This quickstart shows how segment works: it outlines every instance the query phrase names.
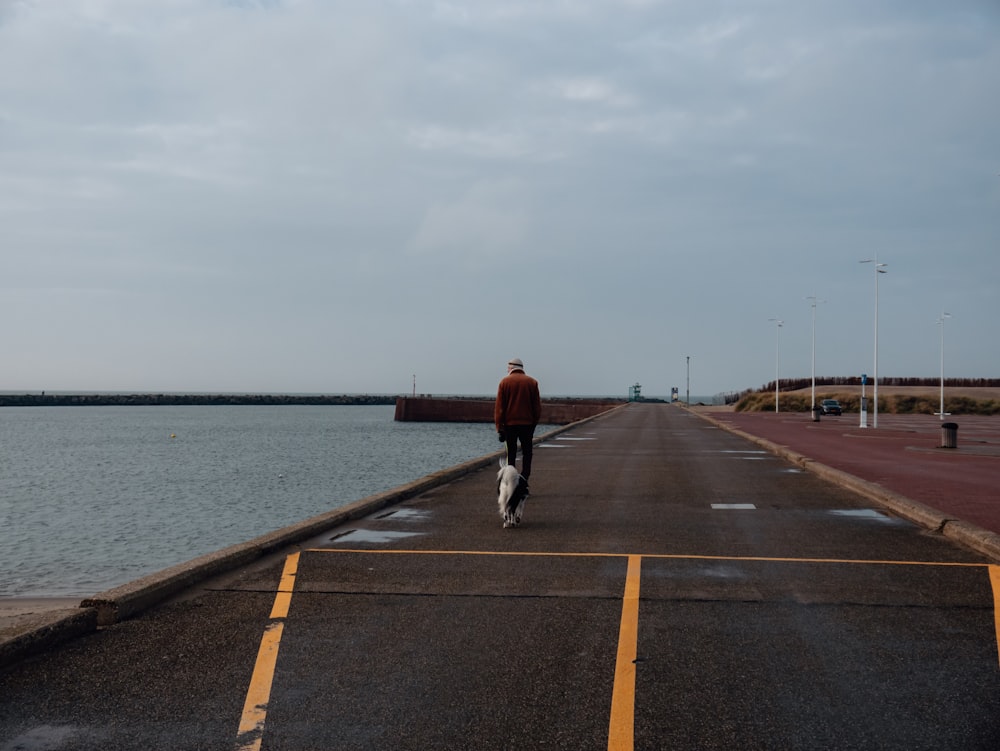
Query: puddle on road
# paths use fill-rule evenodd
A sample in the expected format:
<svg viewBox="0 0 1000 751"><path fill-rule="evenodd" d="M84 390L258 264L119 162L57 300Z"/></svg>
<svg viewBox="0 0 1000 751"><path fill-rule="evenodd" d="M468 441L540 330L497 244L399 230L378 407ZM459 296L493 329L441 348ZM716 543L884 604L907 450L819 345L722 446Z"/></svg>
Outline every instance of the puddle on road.
<svg viewBox="0 0 1000 751"><path fill-rule="evenodd" d="M406 508L399 508L374 517L379 520L388 519L406 521L422 521L427 519L432 515L430 511L424 509Z"/></svg>
<svg viewBox="0 0 1000 751"><path fill-rule="evenodd" d="M643 575L663 580L690 580L713 579L725 580L744 579L749 578L746 570L736 565L729 563L709 563L696 565L677 565L662 567L651 567L643 571Z"/></svg>
<svg viewBox="0 0 1000 751"><path fill-rule="evenodd" d="M369 543L386 543L411 537L418 536L423 533L411 532L404 532L384 530L378 530L356 529L340 536L333 537L330 541L354 543L360 542Z"/></svg>
<svg viewBox="0 0 1000 751"><path fill-rule="evenodd" d="M20 751L52 751L65 747L65 743L71 740L76 733L77 728L70 726L59 726L44 725L38 726L11 740L2 746L3 749L16 749Z"/></svg>
<svg viewBox="0 0 1000 751"><path fill-rule="evenodd" d="M869 519L879 521L892 521L892 518L883 513L873 509L849 509L847 510L830 510L829 513L833 515L856 518Z"/></svg>
<svg viewBox="0 0 1000 751"><path fill-rule="evenodd" d="M714 566L702 566L697 568L694 572L696 576L704 578L725 579L743 579L747 578L747 572L732 565L716 565Z"/></svg>

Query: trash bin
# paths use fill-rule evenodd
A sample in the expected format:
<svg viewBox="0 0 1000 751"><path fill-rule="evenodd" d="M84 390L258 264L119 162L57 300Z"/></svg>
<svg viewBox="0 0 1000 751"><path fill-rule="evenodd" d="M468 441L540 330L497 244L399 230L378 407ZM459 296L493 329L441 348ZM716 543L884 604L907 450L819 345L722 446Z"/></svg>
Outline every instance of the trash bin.
<svg viewBox="0 0 1000 751"><path fill-rule="evenodd" d="M942 439L941 448L957 448L957 436L958 424L951 422L947 422L941 424L942 432Z"/></svg>
<svg viewBox="0 0 1000 751"><path fill-rule="evenodd" d="M814 406L812 409L812 421L819 422L821 418L821 414L822 410L819 406Z"/></svg>

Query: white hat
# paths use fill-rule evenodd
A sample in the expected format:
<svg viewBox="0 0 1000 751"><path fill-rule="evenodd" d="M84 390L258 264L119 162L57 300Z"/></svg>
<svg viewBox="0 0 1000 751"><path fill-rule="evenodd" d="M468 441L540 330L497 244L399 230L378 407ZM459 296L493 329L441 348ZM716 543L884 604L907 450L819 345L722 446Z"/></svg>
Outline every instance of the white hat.
<svg viewBox="0 0 1000 751"><path fill-rule="evenodd" d="M519 358L513 358L508 361L508 365L516 369L523 369L523 361Z"/></svg>

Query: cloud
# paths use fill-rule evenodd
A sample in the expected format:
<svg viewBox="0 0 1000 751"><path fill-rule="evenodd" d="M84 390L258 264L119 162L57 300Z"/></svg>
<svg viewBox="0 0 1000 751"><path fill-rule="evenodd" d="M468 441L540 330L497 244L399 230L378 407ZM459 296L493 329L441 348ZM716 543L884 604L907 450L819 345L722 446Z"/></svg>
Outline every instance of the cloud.
<svg viewBox="0 0 1000 751"><path fill-rule="evenodd" d="M8 339L10 388L406 391L415 370L426 387L454 393L488 391L514 340L554 393L622 393L638 379L654 395L683 380L686 355L697 365L698 394L755 386L773 377L774 341L768 317L781 316L789 376L808 372L810 294L829 300L819 312L818 364L835 376L870 368L873 290L857 261L877 252L891 264L882 291L880 372L905 375L935 374L933 321L947 308L952 373L996 376L997 354L983 346L997 320L999 163L993 126L1000 114L1000 12L990 3L817 3L533 2L463 4L446 2L134 2L95 0L71 5L42 1L0 3L0 316L23 322Z"/></svg>
<svg viewBox="0 0 1000 751"><path fill-rule="evenodd" d="M474 185L455 201L430 206L414 237L411 247L412 251L421 256L445 254L450 263L467 263L475 259L476 263L501 264L523 261L525 240L529 218L526 208L519 204L523 190L515 180L495 183Z"/></svg>

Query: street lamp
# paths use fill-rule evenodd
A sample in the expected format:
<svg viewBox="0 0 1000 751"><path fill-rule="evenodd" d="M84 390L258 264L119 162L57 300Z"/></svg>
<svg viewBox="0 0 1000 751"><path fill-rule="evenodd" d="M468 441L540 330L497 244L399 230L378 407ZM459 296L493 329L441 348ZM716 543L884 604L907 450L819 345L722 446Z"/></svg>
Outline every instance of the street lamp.
<svg viewBox="0 0 1000 751"><path fill-rule="evenodd" d="M811 383L811 408L815 417L816 403L815 380L815 336L816 310L817 304L827 302L814 296L804 298L811 301L812 315L812 344Z"/></svg>
<svg viewBox="0 0 1000 751"><path fill-rule="evenodd" d="M686 356L687 366L687 373L686 396L686 403L689 408L690 406L690 356Z"/></svg>
<svg viewBox="0 0 1000 751"><path fill-rule="evenodd" d="M872 259L861 260L860 263L873 263L875 271L875 328L874 347L873 394L873 418L872 427L877 429L878 417L878 311L879 307L878 300L878 275L888 273L884 270L887 264L879 263L876 256Z"/></svg>
<svg viewBox="0 0 1000 751"><path fill-rule="evenodd" d="M944 320L952 316L948 312L943 312L936 323L940 326L940 404L939 415L942 422L945 415L944 406Z"/></svg>
<svg viewBox="0 0 1000 751"><path fill-rule="evenodd" d="M770 318L769 321L776 322L776 367L775 390L775 412L779 413L779 374L780 370L779 347L779 337L780 329L783 324L783 320L776 318Z"/></svg>

